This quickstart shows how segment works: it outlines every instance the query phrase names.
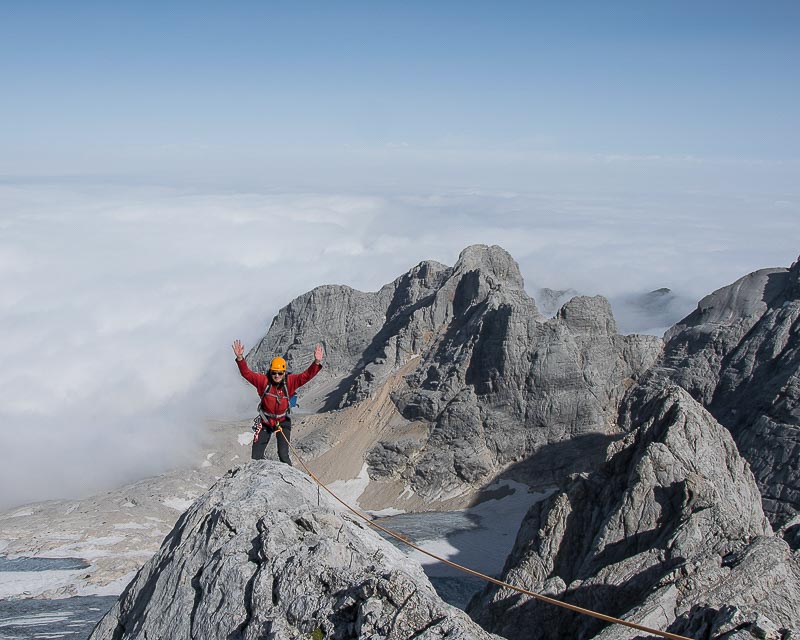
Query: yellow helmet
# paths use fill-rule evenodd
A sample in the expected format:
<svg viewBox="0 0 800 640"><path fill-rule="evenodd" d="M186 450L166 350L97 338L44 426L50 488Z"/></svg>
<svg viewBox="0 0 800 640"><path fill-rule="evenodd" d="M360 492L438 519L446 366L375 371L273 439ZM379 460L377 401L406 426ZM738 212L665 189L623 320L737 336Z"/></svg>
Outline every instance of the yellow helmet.
<svg viewBox="0 0 800 640"><path fill-rule="evenodd" d="M274 371L285 372L287 368L286 361L280 357L276 357L271 360L270 366L270 371Z"/></svg>

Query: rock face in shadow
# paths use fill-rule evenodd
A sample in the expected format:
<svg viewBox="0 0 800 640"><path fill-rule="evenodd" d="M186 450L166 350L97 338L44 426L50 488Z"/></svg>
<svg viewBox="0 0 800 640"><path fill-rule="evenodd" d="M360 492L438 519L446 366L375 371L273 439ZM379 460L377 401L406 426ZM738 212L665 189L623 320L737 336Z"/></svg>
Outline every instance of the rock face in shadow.
<svg viewBox="0 0 800 640"><path fill-rule="evenodd" d="M424 499L448 499L473 490L501 471L549 445L590 435L617 433L617 406L627 387L654 363L661 351L661 340L651 336L619 336L608 302L603 297L574 297L551 320L543 317L526 291L517 263L501 247L477 245L464 250L453 268L430 262L422 263L378 292L366 294L339 287L321 287L297 299L279 313L271 329L248 359L258 369L275 353L308 354L314 341L326 343L330 361L326 375L339 376L337 386L329 390L324 406L332 409L360 401L375 391L397 369L416 361L416 370L405 377L405 386L391 396L405 419L429 425L424 440L378 443L368 456L371 477L402 480ZM552 482L558 460L541 461L536 469L517 468L526 481ZM588 449L574 459L589 469L603 449Z"/></svg>
<svg viewBox="0 0 800 640"><path fill-rule="evenodd" d="M800 627L800 569L788 543L772 534L754 478L727 430L679 386L655 376L629 393L619 413L630 433L608 447L605 465L595 473L575 476L564 489L532 508L523 523L503 573L505 581L597 611L651 627L700 638L719 637L735 629L744 633L762 627L785 629ZM468 611L482 626L511 640L526 638L560 640L598 637L606 639L646 637L632 630L576 614L499 587L490 586L470 604Z"/></svg>
<svg viewBox="0 0 800 640"><path fill-rule="evenodd" d="M489 639L494 637L480 629L463 612L440 601L418 564L414 563L371 530L369 526L345 513L323 492L320 498L311 479L290 466L261 460L230 473L207 492L183 515L156 555L141 570L114 607L100 622L91 636L92 640L140 638L260 639L319 638L329 639L378 638L396 639L419 638Z"/></svg>
<svg viewBox="0 0 800 640"><path fill-rule="evenodd" d="M764 269L751 274L701 300L696 310L667 333L664 363L673 379L705 406L733 435L742 454L750 463L762 493L764 508L774 525L781 526L800 512L800 260L789 269Z"/></svg>

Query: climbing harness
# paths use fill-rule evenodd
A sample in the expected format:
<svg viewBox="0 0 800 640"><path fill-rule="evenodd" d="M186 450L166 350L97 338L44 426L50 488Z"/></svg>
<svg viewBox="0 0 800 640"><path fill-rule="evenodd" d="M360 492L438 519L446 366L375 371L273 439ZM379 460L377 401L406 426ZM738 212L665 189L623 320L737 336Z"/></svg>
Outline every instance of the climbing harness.
<svg viewBox="0 0 800 640"><path fill-rule="evenodd" d="M286 377L284 379L281 385L275 385L276 393L271 393L270 391L273 385L268 381L264 391L261 395L258 406L258 414L254 419L253 429L254 433L253 444L257 443L261 432L265 428L280 427L282 420L290 415L291 411L293 395L290 399ZM265 410L263 406L263 401L265 397L269 397L276 398L279 407L283 400L287 400L287 407L284 412L277 414L270 413ZM285 395L281 395L277 392L282 387Z"/></svg>
<svg viewBox="0 0 800 640"><path fill-rule="evenodd" d="M380 525L345 502L323 483L309 468L278 424L275 432L285 439L289 447L304 469L315 482L348 510L374 528L396 539L417 551L449 566L499 586L507 588L529 596L535 599L582 614L591 616L606 622L619 624L637 630L673 640L693 640L684 636L654 629L587 609L536 593L497 579L446 559L416 545L403 535L386 528Z"/></svg>

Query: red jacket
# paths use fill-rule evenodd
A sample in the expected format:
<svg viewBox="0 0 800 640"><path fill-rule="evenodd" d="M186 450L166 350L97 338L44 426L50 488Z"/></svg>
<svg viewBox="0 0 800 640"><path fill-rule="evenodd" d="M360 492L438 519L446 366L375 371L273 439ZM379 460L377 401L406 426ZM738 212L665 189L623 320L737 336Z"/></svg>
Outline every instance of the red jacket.
<svg viewBox="0 0 800 640"><path fill-rule="evenodd" d="M286 412L289 406L289 398L294 395L297 389L307 383L321 370L322 366L314 362L302 373L285 375L286 390L288 390L288 398L285 393L283 381L278 385L271 384L271 379L266 375L251 371L247 365L246 361L242 359L236 361L242 376L256 388L260 396L264 396L261 405L266 413L278 415ZM269 383L272 387L269 394L263 395ZM270 394L276 394L278 398Z"/></svg>

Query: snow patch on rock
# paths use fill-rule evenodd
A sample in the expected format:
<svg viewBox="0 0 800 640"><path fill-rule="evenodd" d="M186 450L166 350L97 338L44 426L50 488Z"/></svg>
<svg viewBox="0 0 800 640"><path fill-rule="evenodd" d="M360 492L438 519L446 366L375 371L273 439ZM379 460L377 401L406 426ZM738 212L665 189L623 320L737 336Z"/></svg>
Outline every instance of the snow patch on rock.
<svg viewBox="0 0 800 640"><path fill-rule="evenodd" d="M358 506L358 500L366 489L370 481L368 473L368 465L364 463L358 475L355 479L336 481L329 484L328 488L346 503L352 506Z"/></svg>
<svg viewBox="0 0 800 640"><path fill-rule="evenodd" d="M165 499L161 502L166 506L176 510L182 512L189 508L193 502L193 499L183 498L173 496Z"/></svg>
<svg viewBox="0 0 800 640"><path fill-rule="evenodd" d="M147 529L151 527L140 523L132 522L125 523L121 523L112 525L114 529L128 530L141 529Z"/></svg>

